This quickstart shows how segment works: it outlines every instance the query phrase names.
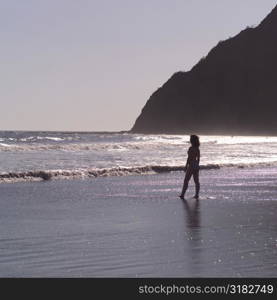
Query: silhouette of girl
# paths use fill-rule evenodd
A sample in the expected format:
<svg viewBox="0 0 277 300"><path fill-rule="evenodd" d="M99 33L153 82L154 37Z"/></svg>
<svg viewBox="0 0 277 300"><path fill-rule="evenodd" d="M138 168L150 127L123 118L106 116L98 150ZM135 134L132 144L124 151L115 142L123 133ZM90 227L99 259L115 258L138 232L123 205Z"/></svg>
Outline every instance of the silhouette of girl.
<svg viewBox="0 0 277 300"><path fill-rule="evenodd" d="M200 146L199 137L195 135L190 135L190 140L191 146L188 151L188 156L185 168L186 175L185 176L183 187L181 194L179 197L184 200L184 196L188 187L189 179L190 181L191 177L192 175L195 183L195 194L194 198L198 199L199 197L200 184L199 181L199 170L200 156L200 152L199 148Z"/></svg>

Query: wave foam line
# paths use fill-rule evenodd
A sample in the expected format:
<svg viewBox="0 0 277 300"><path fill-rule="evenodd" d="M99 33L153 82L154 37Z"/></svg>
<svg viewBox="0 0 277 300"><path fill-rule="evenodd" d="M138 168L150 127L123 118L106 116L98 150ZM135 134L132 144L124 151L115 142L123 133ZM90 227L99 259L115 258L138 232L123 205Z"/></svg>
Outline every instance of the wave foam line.
<svg viewBox="0 0 277 300"><path fill-rule="evenodd" d="M65 179L97 177L120 176L136 175L164 173L168 172L177 171L184 171L184 166L160 166L155 166L128 167L120 167L97 169L91 169L69 170L53 170L37 171L15 172L10 172L0 173L0 182L9 182L32 181L37 181L55 179ZM200 169L220 169L219 165L207 165L205 166L201 166Z"/></svg>
<svg viewBox="0 0 277 300"><path fill-rule="evenodd" d="M184 166L176 166L148 165L150 166L126 167L100 168L86 169L64 170L41 170L37 171L15 172L8 172L0 173L0 183L8 182L15 183L13 182L32 181L38 181L56 179L63 179L86 178L108 177L113 176L123 176L138 175L155 174L172 172L177 171L183 171L185 170ZM216 170L222 167L250 168L253 167L269 167L277 164L275 162L268 163L240 164L209 164L200 166L200 170Z"/></svg>

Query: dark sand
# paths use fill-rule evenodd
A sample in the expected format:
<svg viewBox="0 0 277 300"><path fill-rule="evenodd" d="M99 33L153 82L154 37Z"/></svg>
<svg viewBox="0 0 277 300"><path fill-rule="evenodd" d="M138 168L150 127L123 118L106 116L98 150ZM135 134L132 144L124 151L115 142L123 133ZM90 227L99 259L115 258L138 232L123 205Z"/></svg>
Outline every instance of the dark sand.
<svg viewBox="0 0 277 300"><path fill-rule="evenodd" d="M276 168L245 169L227 168L220 170L201 171L201 198L198 202L190 197L194 192L192 181L188 192L188 198L185 202L178 198L181 188L184 173L176 172L157 175L114 177L86 180L54 181L8 184L1 184L0 213L0 277L201 277L277 277L277 172Z"/></svg>

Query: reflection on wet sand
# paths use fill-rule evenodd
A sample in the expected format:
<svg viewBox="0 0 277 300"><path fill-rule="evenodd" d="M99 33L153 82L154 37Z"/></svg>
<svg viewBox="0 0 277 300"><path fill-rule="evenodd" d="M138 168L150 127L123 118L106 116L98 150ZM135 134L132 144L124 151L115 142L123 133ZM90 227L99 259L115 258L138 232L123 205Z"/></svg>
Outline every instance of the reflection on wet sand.
<svg viewBox="0 0 277 300"><path fill-rule="evenodd" d="M203 247L202 243L201 232L201 218L200 201L198 200L189 201L185 199L183 202L186 214L185 217L186 223L188 246L187 248L189 260L188 262L189 274L200 274L203 265L201 252Z"/></svg>
<svg viewBox="0 0 277 300"><path fill-rule="evenodd" d="M183 200L183 201L186 213L187 213L187 217L186 219L187 223L187 227L192 229L201 227L200 226L200 201L198 200L193 201L193 203L189 203L187 199Z"/></svg>

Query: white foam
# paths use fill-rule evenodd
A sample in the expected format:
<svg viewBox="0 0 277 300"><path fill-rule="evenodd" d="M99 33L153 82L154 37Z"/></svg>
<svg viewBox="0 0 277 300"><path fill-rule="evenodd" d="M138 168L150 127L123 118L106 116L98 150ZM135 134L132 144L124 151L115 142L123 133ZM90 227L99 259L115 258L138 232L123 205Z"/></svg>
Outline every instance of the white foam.
<svg viewBox="0 0 277 300"><path fill-rule="evenodd" d="M38 140L48 140L59 141L63 141L64 139L65 138L53 137L43 137L39 136L35 138Z"/></svg>
<svg viewBox="0 0 277 300"><path fill-rule="evenodd" d="M273 143L277 143L277 137L256 136L255 136L202 136L201 139L201 143L207 143L226 144L230 144L228 145L237 144L254 144Z"/></svg>

